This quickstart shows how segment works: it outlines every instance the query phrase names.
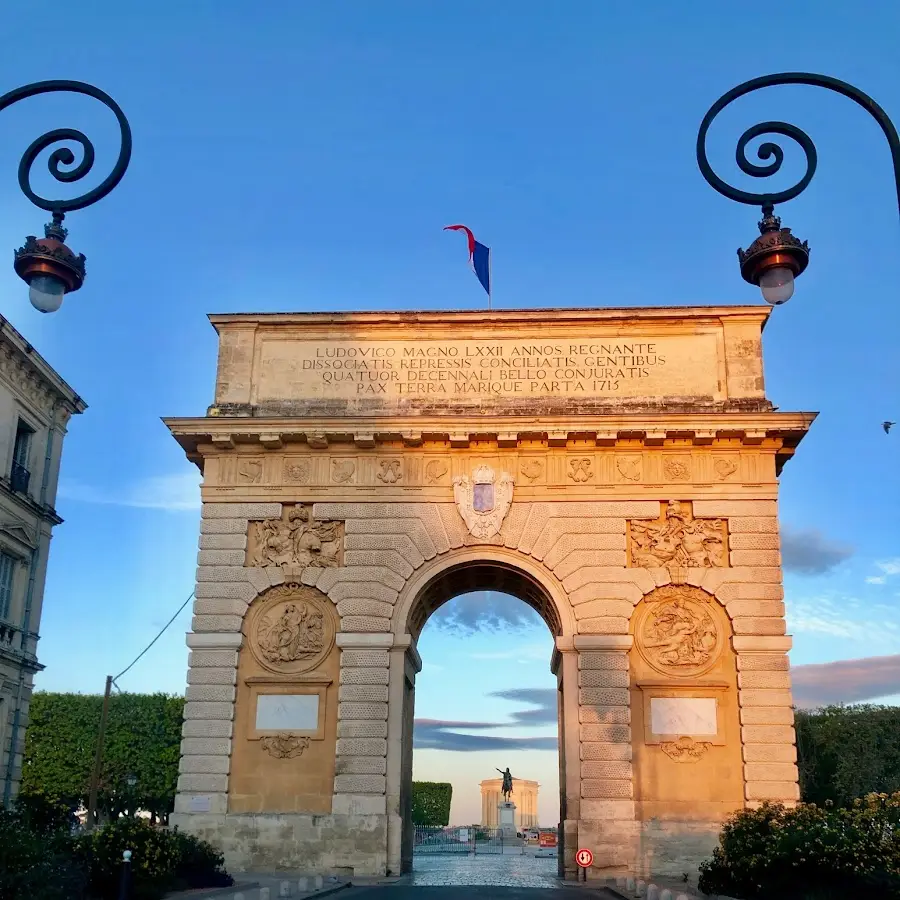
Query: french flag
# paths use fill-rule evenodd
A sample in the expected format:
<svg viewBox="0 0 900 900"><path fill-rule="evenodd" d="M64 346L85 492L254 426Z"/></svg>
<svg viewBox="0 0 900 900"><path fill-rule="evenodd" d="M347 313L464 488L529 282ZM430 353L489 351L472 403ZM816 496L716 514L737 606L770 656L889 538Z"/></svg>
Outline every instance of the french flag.
<svg viewBox="0 0 900 900"><path fill-rule="evenodd" d="M469 254L469 261L475 274L488 296L490 304L491 294L491 252L489 248L475 239L473 232L466 225L457 224L445 226L444 230L464 231L467 237Z"/></svg>

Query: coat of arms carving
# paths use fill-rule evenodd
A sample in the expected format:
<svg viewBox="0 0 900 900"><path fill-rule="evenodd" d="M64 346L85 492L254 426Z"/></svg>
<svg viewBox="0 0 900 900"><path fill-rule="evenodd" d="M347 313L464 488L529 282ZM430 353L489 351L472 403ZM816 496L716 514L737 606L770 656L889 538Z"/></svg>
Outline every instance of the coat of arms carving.
<svg viewBox="0 0 900 900"><path fill-rule="evenodd" d="M512 502L514 485L514 479L508 473L501 473L498 477L490 466L482 465L475 469L471 476L456 476L453 481L455 502L470 534L477 539L488 540L499 533Z"/></svg>

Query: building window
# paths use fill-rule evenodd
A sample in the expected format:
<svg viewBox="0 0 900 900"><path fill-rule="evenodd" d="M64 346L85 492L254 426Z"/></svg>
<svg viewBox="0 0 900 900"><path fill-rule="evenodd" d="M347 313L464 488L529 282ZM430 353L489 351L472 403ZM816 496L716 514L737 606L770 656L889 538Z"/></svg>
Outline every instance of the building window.
<svg viewBox="0 0 900 900"><path fill-rule="evenodd" d="M8 621L11 612L14 574L15 562L15 558L4 552L0 552L0 620L4 620Z"/></svg>
<svg viewBox="0 0 900 900"><path fill-rule="evenodd" d="M34 433L33 429L20 419L17 424L11 473L11 486L14 491L23 493L27 492L30 479L30 471L28 467L32 437Z"/></svg>

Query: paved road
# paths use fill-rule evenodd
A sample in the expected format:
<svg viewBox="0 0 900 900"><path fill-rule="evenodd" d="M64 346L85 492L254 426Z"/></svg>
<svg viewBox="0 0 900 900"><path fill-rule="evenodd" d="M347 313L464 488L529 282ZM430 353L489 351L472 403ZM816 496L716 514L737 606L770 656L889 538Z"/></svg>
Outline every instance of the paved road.
<svg viewBox="0 0 900 900"><path fill-rule="evenodd" d="M413 863L413 873L402 880L414 886L427 887L484 886L516 888L559 888L556 857L536 857L532 855L522 855L521 851L515 854L472 856L447 855L443 856L415 855Z"/></svg>
<svg viewBox="0 0 900 900"><path fill-rule="evenodd" d="M436 887L397 884L364 888L354 888L347 892L335 895L338 900L399 900L471 900L576 900L580 897L584 900L613 900L614 895L602 889L594 891L559 886L552 888L507 887L484 885L477 886L465 885L454 887L446 886Z"/></svg>

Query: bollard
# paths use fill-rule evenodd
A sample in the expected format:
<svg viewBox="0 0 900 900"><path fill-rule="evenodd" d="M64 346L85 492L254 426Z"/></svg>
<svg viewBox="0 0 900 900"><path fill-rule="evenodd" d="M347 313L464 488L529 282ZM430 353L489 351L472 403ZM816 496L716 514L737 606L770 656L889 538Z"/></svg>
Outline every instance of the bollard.
<svg viewBox="0 0 900 900"><path fill-rule="evenodd" d="M309 879L305 876L298 879L298 890L301 894L306 893L310 890L309 885Z"/></svg>
<svg viewBox="0 0 900 900"><path fill-rule="evenodd" d="M636 887L636 883L634 878L628 877L626 880L626 891L633 895Z"/></svg>
<svg viewBox="0 0 900 900"><path fill-rule="evenodd" d="M279 898L290 898L290 886L289 882L285 880L280 882L279 889Z"/></svg>
<svg viewBox="0 0 900 900"><path fill-rule="evenodd" d="M315 890L321 890L323 887L323 876L319 875L315 875L313 881L313 885Z"/></svg>
<svg viewBox="0 0 900 900"><path fill-rule="evenodd" d="M659 900L659 889L657 885L652 883L647 886L646 900Z"/></svg>
<svg viewBox="0 0 900 900"><path fill-rule="evenodd" d="M674 895L670 889L665 888L660 892L660 896L659 900L673 900Z"/></svg>
<svg viewBox="0 0 900 900"><path fill-rule="evenodd" d="M646 895L646 883L642 880L637 880L634 893L637 898L644 898Z"/></svg>
<svg viewBox="0 0 900 900"><path fill-rule="evenodd" d="M119 895L119 900L130 900L131 894L131 863L132 851L126 849L123 853L122 868Z"/></svg>
<svg viewBox="0 0 900 900"><path fill-rule="evenodd" d="M259 889L259 900L270 900L270 890L267 886Z"/></svg>
<svg viewBox="0 0 900 900"><path fill-rule="evenodd" d="M687 894L681 893L677 895L676 900L690 900L690 898Z"/></svg>

